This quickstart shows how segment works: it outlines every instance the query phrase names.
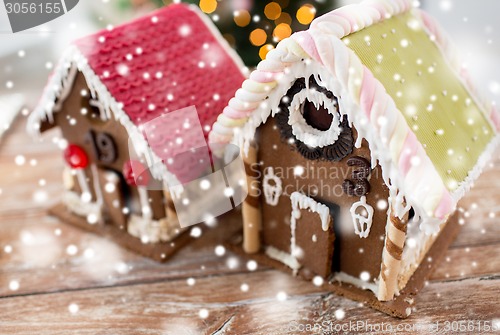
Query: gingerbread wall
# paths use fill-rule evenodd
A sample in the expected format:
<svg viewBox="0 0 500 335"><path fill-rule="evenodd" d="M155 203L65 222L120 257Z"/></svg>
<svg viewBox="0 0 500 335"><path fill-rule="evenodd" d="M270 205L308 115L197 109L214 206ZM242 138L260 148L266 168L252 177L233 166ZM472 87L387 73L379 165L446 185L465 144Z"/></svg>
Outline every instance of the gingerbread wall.
<svg viewBox="0 0 500 335"><path fill-rule="evenodd" d="M336 272L340 271L358 278L363 271L369 272L371 280L378 278L380 271L382 254L385 238L385 231L387 219L387 200L389 196L389 191L382 179L382 172L379 165L372 171L369 179L370 191L366 196L367 202L374 210L373 222L369 236L365 238L361 238L355 234L350 212L351 205L360 200L359 196L347 196L342 189L343 180L350 178L354 168L346 164L349 158L357 156L370 160L370 153L368 144L364 139L360 148L354 148L352 153L338 162L322 160L309 160L303 157L297 150L294 144L286 143L282 138L275 118L271 118L257 130L259 149L258 160L261 164L259 170L262 177L268 167L273 167L276 175L278 171L287 171L281 176L284 195L280 197L277 206L270 206L261 196L263 230L262 234L264 246L271 246L288 253L290 252L291 231L290 227L291 207L290 194L295 191L299 191L330 207L333 214L333 224L335 232L334 253L334 258L332 262L332 270ZM318 244L308 250L322 250L329 247L319 240L315 242L311 240L311 244ZM303 166L305 171L302 177L294 175L293 170L298 166ZM322 259L311 253L303 255L313 262L318 262ZM354 140L358 137L356 130L352 128ZM325 264L316 264L315 268L321 268ZM314 188L318 189L318 194L314 194ZM310 223L320 225L319 221ZM331 171L327 175L322 171Z"/></svg>

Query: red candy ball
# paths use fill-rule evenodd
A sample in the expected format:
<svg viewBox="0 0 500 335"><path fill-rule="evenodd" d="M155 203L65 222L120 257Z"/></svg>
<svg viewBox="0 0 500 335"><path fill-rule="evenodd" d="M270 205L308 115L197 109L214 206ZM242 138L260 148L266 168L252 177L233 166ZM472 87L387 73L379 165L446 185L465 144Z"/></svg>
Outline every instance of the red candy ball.
<svg viewBox="0 0 500 335"><path fill-rule="evenodd" d="M132 186L144 186L148 185L149 181L149 174L146 167L140 162L136 160L131 160L124 163L122 172L125 179L128 184Z"/></svg>
<svg viewBox="0 0 500 335"><path fill-rule="evenodd" d="M71 144L64 150L64 157L68 165L72 168L76 169L81 168L86 168L88 165L88 161L89 163L88 157L84 149L77 145Z"/></svg>

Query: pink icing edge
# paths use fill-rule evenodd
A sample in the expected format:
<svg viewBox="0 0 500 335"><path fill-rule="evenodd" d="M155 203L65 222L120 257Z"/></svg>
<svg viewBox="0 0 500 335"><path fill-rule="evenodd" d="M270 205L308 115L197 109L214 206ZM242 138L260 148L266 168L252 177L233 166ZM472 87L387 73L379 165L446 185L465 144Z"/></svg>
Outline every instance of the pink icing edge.
<svg viewBox="0 0 500 335"><path fill-rule="evenodd" d="M280 73L271 72L267 72L259 70L256 70L250 74L250 79L260 83L270 83L276 81L276 76Z"/></svg>
<svg viewBox="0 0 500 335"><path fill-rule="evenodd" d="M419 147L419 143L414 133L410 131L407 136L403 145L403 148L399 159L398 166L400 171L403 176L407 175L411 167L411 161L413 157L420 157Z"/></svg>
<svg viewBox="0 0 500 335"><path fill-rule="evenodd" d="M245 112L240 110L236 110L230 107L231 106L226 106L224 109L222 114L220 115L224 115L227 116L227 117L235 120L239 120L239 119L248 117L251 114L252 110L248 111L250 112Z"/></svg>
<svg viewBox="0 0 500 335"><path fill-rule="evenodd" d="M448 217L453 211L455 208L455 202L448 190L444 187L442 197L434 213L434 216L440 219L444 219Z"/></svg>
<svg viewBox="0 0 500 335"><path fill-rule="evenodd" d="M497 131L500 131L500 116L498 111L496 107L494 105L491 110L490 118L495 126Z"/></svg>
<svg viewBox="0 0 500 335"><path fill-rule="evenodd" d="M364 110L365 114L370 118L371 113L374 105L377 88L377 81L372 73L369 69L364 66L363 82L361 89L360 103L362 110Z"/></svg>
<svg viewBox="0 0 500 335"><path fill-rule="evenodd" d="M317 49L314 40L308 31L301 31L303 32L298 32L293 34L291 37L294 41L298 43L301 48L311 57L315 60L321 63L320 57Z"/></svg>

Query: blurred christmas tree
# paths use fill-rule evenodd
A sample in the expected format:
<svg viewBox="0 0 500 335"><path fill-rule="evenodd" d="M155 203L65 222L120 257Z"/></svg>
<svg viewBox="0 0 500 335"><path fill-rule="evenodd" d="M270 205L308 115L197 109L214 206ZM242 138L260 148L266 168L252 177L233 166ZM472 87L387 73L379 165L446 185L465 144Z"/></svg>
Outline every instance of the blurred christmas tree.
<svg viewBox="0 0 500 335"><path fill-rule="evenodd" d="M224 37L237 51L247 66L255 66L281 40L290 36L294 32L307 29L313 19L335 8L338 1L330 0L276 0L272 1L252 0L184 0L184 2L198 5L202 11L209 15L222 33Z"/></svg>
<svg viewBox="0 0 500 335"><path fill-rule="evenodd" d="M248 67L256 66L279 41L290 36L294 32L306 29L314 18L327 12L338 6L338 0L182 0L182 2L194 4L200 7L202 11L208 15L216 25L229 43L239 54ZM154 8L170 4L174 0L118 0L114 3L120 12L130 12L140 16Z"/></svg>

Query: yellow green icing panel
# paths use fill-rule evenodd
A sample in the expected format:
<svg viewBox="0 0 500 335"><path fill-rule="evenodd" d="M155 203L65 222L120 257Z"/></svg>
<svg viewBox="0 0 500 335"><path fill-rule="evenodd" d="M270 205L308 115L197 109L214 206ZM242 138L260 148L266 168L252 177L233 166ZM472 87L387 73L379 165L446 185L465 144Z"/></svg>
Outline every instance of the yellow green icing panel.
<svg viewBox="0 0 500 335"><path fill-rule="evenodd" d="M358 56L384 86L404 116L408 124L424 147L439 174L450 191L455 190L477 163L479 157L493 137L494 132L482 111L445 59L441 52L422 27L421 21L412 14L408 13L386 20L342 39Z"/></svg>

